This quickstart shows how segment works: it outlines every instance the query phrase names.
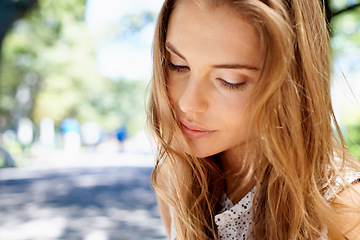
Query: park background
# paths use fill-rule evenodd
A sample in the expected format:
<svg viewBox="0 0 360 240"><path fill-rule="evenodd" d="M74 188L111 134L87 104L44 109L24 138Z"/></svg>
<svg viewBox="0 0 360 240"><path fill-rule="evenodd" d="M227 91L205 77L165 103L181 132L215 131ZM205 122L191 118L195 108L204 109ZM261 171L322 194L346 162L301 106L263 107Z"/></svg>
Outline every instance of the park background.
<svg viewBox="0 0 360 240"><path fill-rule="evenodd" d="M151 140L145 130L145 113L146 91L151 75L151 46L155 22L162 0L60 0L0 0L0 167L0 240L23 239L80 239L93 240L128 239L164 239L164 231L161 224L154 194L151 189L149 179L154 160ZM333 66L333 96L335 112L351 152L360 159L360 0L326 0L324 5L330 25Z"/></svg>

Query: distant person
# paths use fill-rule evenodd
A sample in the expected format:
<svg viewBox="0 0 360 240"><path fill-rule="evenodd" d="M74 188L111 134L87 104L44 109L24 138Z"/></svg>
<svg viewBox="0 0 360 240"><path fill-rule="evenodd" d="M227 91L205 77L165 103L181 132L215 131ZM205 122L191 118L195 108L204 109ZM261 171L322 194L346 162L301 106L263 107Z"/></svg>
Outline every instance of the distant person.
<svg viewBox="0 0 360 240"><path fill-rule="evenodd" d="M334 115L331 99L331 63L329 29L325 19L323 5L317 0L165 0L158 18L153 47L153 73L148 114L148 122L158 143L157 162L152 175L152 183L158 195L159 207L169 238L181 240L217 239L222 240L351 240L360 239L360 162L349 153Z"/></svg>
<svg viewBox="0 0 360 240"><path fill-rule="evenodd" d="M81 146L80 127L80 125L78 121L73 117L68 117L62 121L60 128L61 128L61 132L63 133L64 145L64 149L66 152L75 153L79 151Z"/></svg>
<svg viewBox="0 0 360 240"><path fill-rule="evenodd" d="M119 150L124 151L124 142L127 136L127 130L125 126L124 126L120 127L120 128L116 130L116 137L119 142L120 142L121 148L121 149Z"/></svg>

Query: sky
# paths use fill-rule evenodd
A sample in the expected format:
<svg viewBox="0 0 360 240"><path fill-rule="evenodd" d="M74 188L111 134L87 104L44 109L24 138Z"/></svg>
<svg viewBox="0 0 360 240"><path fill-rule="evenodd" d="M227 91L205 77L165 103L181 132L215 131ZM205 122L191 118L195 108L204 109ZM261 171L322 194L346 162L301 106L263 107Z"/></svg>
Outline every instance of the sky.
<svg viewBox="0 0 360 240"><path fill-rule="evenodd" d="M160 10L163 0L88 0L86 8L86 21L89 32L93 35L96 45L96 51L99 69L102 74L113 79L124 78L132 80L146 80L151 78L151 48L155 23L148 24L145 28L133 35L124 37L115 34L124 30L124 17L133 14L139 14L145 11L151 11L157 14Z"/></svg>

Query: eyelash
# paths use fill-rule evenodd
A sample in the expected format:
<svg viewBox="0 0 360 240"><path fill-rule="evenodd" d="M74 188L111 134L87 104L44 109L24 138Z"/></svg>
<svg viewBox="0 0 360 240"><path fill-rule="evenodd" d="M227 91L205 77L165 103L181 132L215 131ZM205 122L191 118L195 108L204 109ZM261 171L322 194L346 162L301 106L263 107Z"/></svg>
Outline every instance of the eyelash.
<svg viewBox="0 0 360 240"><path fill-rule="evenodd" d="M236 84L230 83L221 78L217 78L217 79L222 86L229 89L230 90L235 90L244 91L247 85L247 82L237 83ZM185 66L174 65L174 64L170 62L169 65L168 64L170 70L180 72L187 72L189 69L189 67Z"/></svg>
<svg viewBox="0 0 360 240"><path fill-rule="evenodd" d="M169 63L169 69L173 71L181 72L185 72L189 70L189 67L185 66L174 65L173 63Z"/></svg>
<svg viewBox="0 0 360 240"><path fill-rule="evenodd" d="M247 85L247 84L246 80L245 82L233 84L226 81L220 78L217 78L222 86L231 90L235 90L244 91Z"/></svg>

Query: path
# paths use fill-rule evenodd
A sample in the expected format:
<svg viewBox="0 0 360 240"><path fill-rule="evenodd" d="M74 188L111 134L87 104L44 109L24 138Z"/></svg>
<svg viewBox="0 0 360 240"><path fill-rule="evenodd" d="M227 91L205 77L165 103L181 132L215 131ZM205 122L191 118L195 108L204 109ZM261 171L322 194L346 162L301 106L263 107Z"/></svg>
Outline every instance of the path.
<svg viewBox="0 0 360 240"><path fill-rule="evenodd" d="M129 155L123 154L121 159L115 160L119 155L101 160L93 154L93 159L85 156L71 166L34 168L16 169L0 169L0 240L53 240L57 239L68 240L128 240L165 239L164 230L161 223L155 197L149 181L152 168L150 164L145 164L144 156ZM137 162L136 159L142 159Z"/></svg>

